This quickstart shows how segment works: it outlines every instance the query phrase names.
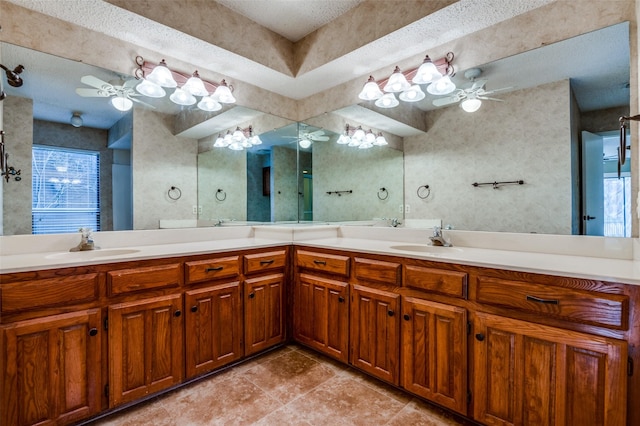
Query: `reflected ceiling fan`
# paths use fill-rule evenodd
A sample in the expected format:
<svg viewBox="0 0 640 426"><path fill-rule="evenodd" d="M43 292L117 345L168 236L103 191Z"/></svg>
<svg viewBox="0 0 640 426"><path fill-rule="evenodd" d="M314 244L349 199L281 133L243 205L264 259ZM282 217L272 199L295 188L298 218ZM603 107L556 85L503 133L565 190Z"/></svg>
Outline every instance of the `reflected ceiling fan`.
<svg viewBox="0 0 640 426"><path fill-rule="evenodd" d="M484 89L488 80L484 79L476 80L481 75L482 70L478 68L472 68L464 72L465 77L469 79L472 83L471 87L464 89L458 89L448 96L433 100L433 105L439 107L461 102L461 107L468 112L476 112L480 107L483 100L502 101L501 99L493 98L488 96L497 92L511 89L513 87L507 87L488 91Z"/></svg>
<svg viewBox="0 0 640 426"><path fill-rule="evenodd" d="M138 81L134 79L128 80L119 79L106 82L92 75L86 75L81 78L81 82L93 88L76 88L76 93L83 97L111 97L111 104L117 109L121 111L129 111L135 102L155 109L155 107L149 104L135 98L141 95L135 91L135 87Z"/></svg>

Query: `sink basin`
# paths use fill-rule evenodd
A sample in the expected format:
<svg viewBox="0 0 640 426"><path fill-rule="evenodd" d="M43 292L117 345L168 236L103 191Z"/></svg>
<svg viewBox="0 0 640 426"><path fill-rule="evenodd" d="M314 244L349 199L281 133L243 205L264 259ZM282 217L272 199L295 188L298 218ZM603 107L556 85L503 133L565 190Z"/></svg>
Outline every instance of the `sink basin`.
<svg viewBox="0 0 640 426"><path fill-rule="evenodd" d="M422 253L434 255L440 255L445 254L448 252L457 252L459 253L463 251L462 249L454 247L447 247L417 244L410 244L406 245L396 245L389 247L392 249L403 251L417 252Z"/></svg>
<svg viewBox="0 0 640 426"><path fill-rule="evenodd" d="M86 251L68 252L56 253L46 256L47 259L74 259L83 260L105 258L119 256L136 253L140 251L135 249L97 249L95 250Z"/></svg>

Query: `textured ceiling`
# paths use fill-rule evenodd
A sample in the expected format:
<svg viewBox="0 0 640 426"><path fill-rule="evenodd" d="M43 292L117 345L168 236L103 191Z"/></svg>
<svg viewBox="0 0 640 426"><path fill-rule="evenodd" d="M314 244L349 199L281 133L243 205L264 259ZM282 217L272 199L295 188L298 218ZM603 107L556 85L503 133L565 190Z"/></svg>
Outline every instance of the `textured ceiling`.
<svg viewBox="0 0 640 426"><path fill-rule="evenodd" d="M365 0L237 0L215 0L219 3L248 18L293 42L299 41L305 36L338 17Z"/></svg>

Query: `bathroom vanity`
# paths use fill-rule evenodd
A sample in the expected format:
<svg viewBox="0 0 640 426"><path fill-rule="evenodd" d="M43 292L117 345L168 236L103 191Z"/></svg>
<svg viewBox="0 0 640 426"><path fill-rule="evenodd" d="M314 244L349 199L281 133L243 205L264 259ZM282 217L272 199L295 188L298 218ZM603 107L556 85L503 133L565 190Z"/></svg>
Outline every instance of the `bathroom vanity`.
<svg viewBox="0 0 640 426"><path fill-rule="evenodd" d="M465 247L432 247L419 243L423 231L386 230L371 238L371 229L328 227L301 228L243 227L233 231L201 231L200 241L150 244L115 248L104 234L104 253L79 257L51 252L3 256L0 286L0 367L5 374L0 385L0 424L71 424L122 408L203 377L291 339L436 404L484 424L594 424L613 425L634 424L639 409L630 402L640 397L639 380L632 367L640 361L640 278L636 261ZM600 277L592 270L612 271L623 276Z"/></svg>

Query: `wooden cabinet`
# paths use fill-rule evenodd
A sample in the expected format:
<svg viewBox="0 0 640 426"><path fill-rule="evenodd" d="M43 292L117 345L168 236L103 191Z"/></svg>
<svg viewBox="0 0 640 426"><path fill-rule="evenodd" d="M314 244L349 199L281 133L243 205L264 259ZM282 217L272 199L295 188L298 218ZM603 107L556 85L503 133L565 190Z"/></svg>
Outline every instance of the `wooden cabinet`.
<svg viewBox="0 0 640 426"><path fill-rule="evenodd" d="M293 335L297 341L343 362L348 362L349 329L349 300L348 293L349 287L348 283L307 274L298 274L294 286L294 314Z"/></svg>
<svg viewBox="0 0 640 426"><path fill-rule="evenodd" d="M66 424L97 414L101 407L101 316L99 308L16 322L1 328L2 353L0 369L3 373L0 390L0 425L58 424Z"/></svg>
<svg viewBox="0 0 640 426"><path fill-rule="evenodd" d="M467 313L466 309L411 297L402 297L402 310L402 385L406 390L463 414L467 413Z"/></svg>
<svg viewBox="0 0 640 426"><path fill-rule="evenodd" d="M626 388L627 342L483 313L476 313L474 328L474 419L488 425L624 425L626 416Z"/></svg>
<svg viewBox="0 0 640 426"><path fill-rule="evenodd" d="M350 334L350 360L353 365L377 377L394 384L399 384L399 367L400 295L392 292L353 283L350 292L351 303Z"/></svg>
<svg viewBox="0 0 640 426"><path fill-rule="evenodd" d="M284 291L285 275L280 273L249 279L244 282L245 354L250 355L261 351L284 341L286 337L284 315Z"/></svg>
<svg viewBox="0 0 640 426"><path fill-rule="evenodd" d="M186 291L185 296L185 303L186 315L185 319L186 377L190 378L207 372L237 360L243 356L243 323L241 289L239 281L235 281Z"/></svg>
<svg viewBox="0 0 640 426"><path fill-rule="evenodd" d="M177 293L168 295L111 305L108 310L109 356L109 401L111 407L138 399L148 394L154 393L179 383L183 380L183 334L182 295Z"/></svg>

